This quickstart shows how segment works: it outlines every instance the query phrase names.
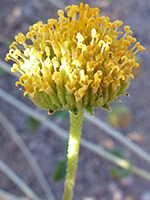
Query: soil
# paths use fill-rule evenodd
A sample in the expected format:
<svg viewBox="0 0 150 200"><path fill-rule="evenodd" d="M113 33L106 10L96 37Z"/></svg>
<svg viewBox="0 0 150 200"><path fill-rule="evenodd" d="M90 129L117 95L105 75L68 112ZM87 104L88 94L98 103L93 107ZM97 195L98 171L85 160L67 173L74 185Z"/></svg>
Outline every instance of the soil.
<svg viewBox="0 0 150 200"><path fill-rule="evenodd" d="M145 150L150 153L150 89L150 71L149 67L150 55L150 1L146 0L97 0L93 1L87 0L82 3L88 3L94 7L99 7L101 10L101 15L109 16L113 20L119 19L124 21L124 25L130 25L135 37L146 47L146 51L141 53L140 60L142 69L128 90L130 97L121 97L123 104L129 108L132 116L132 121L128 126L118 129L126 136L132 135L132 140ZM114 179L109 173L110 166L116 167L113 164L81 146L80 151L79 162L74 195L74 200L150 200L150 183L144 179L136 175L132 175L119 181ZM65 158L65 142L52 131L40 124L35 134L27 129L25 124L28 117L24 114L2 99L0 99L0 110L14 126L36 159L44 174L57 200L62 199L63 193L64 181L56 182L52 181L52 175L57 163L61 160ZM48 0L19 0L0 0L0 59L4 60L6 54L8 50L8 44L17 33L21 32L26 33L28 29L28 26L39 20L45 21L49 18L56 18L58 8ZM42 190L25 158L1 124L0 125L0 158L22 178L39 196L42 200L46 200ZM82 137L90 141L103 146L109 149L116 149L124 154L124 156L138 166L150 172L150 165L127 148L90 123L84 123ZM22 92L17 89L14 85L16 78L6 73L0 76L0 87L12 95L16 97L32 107L46 114L46 111L42 111L38 109L29 101L28 97L23 97ZM0 188L20 196L23 195L16 185L8 178L4 174L0 172ZM69 131L69 118L63 120L58 117L50 117L53 121L65 129ZM95 109L95 115L107 122L108 113L101 109ZM64 5L80 3L80 1L69 1L64 0ZM140 139L136 139L138 134Z"/></svg>

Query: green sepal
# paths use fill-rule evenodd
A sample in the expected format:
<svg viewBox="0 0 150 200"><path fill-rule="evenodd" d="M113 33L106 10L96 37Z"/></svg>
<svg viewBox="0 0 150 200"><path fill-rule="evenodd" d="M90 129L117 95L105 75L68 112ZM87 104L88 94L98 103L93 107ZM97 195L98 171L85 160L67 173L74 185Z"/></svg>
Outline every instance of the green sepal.
<svg viewBox="0 0 150 200"><path fill-rule="evenodd" d="M78 109L76 108L75 107L72 111L72 112L76 117L78 113Z"/></svg>
<svg viewBox="0 0 150 200"><path fill-rule="evenodd" d="M105 104L101 107L110 112L111 112L111 109L109 105L107 104Z"/></svg>
<svg viewBox="0 0 150 200"><path fill-rule="evenodd" d="M120 102L122 101L116 98L113 100L118 103L122 103Z"/></svg>
<svg viewBox="0 0 150 200"><path fill-rule="evenodd" d="M94 111L92 106L89 105L85 108L88 113L92 116L94 116Z"/></svg>
<svg viewBox="0 0 150 200"><path fill-rule="evenodd" d="M120 82L120 87L117 89L119 89L116 95L117 96L123 95L128 96L125 94L128 94L124 91L128 89L130 82L130 77L129 79L124 81L122 79Z"/></svg>
<svg viewBox="0 0 150 200"><path fill-rule="evenodd" d="M35 105L43 109L48 110L51 106L51 104L49 100L50 97L44 92L41 92L37 90L35 91L33 96L31 95L29 95L29 97L33 102Z"/></svg>
<svg viewBox="0 0 150 200"><path fill-rule="evenodd" d="M125 92L120 93L120 95L128 96L129 98L129 94L128 93L124 91Z"/></svg>
<svg viewBox="0 0 150 200"><path fill-rule="evenodd" d="M57 93L59 101L62 107L65 107L66 103L65 94L65 88L62 86L58 86L56 87L57 89Z"/></svg>
<svg viewBox="0 0 150 200"><path fill-rule="evenodd" d="M54 113L55 111L51 109L48 110L48 115L50 115Z"/></svg>

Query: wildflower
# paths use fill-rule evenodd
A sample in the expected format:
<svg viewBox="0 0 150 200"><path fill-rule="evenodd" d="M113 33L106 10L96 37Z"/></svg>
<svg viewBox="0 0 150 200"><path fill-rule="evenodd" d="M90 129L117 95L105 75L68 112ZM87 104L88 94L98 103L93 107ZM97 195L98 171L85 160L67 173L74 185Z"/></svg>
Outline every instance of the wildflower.
<svg viewBox="0 0 150 200"><path fill-rule="evenodd" d="M116 99L120 95L126 95L125 90L129 87L130 79L134 77L131 70L140 66L135 61L135 54L140 51L144 51L146 49L133 37L129 26L124 26L124 32L117 30L124 22L117 20L111 23L109 18L104 16L100 17L98 8L89 8L89 5L81 3L80 6L74 5L66 7L67 13L67 17L64 16L64 10L58 10L58 20L54 19L48 19L48 23L44 24L40 21L29 27L29 32L25 35L21 32L15 37L15 41L10 45L10 51L6 56L6 60L12 60L15 62L11 68L12 72L18 71L21 75L20 79L16 82L16 86L21 85L24 91L24 95L28 94L35 104L40 107L49 110L49 113L52 113L58 109L74 111L70 113L70 135L68 145L68 157L66 181L63 200L72 200L76 173L81 133L84 109L93 115L93 108L98 107L109 109L108 103ZM78 113L78 116L72 113Z"/></svg>
<svg viewBox="0 0 150 200"><path fill-rule="evenodd" d="M25 36L23 33L19 33L15 38L16 41L11 44L9 53L6 56L6 60L12 60L15 62L11 68L12 72L18 71L21 75L20 79L16 82L16 86L21 85L24 91L24 95L28 94L35 104L40 107L48 110L51 114L58 109L77 111L84 108L91 112L94 107L103 107L107 108L109 103L114 100L120 95L126 94L125 90L129 87L130 79L134 77L131 70L140 66L135 61L135 54L140 51L144 51L146 49L137 42L133 36L129 26L124 26L124 32L117 30L124 23L118 20L111 22L109 18L104 16L100 17L99 14L100 10L97 8L89 8L89 5L81 3L80 6L74 5L66 7L67 13L67 17L64 16L64 10L58 10L58 20L54 19L48 19L48 23L44 24L40 21L29 27L29 31Z"/></svg>

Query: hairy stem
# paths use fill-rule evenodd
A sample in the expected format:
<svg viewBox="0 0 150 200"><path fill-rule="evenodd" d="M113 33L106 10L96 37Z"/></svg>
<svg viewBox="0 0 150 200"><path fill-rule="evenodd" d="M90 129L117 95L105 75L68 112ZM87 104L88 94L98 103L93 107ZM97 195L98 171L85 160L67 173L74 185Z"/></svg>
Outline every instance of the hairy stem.
<svg viewBox="0 0 150 200"><path fill-rule="evenodd" d="M81 132L82 127L83 115L84 111L82 110L80 111L79 111L77 116L73 116L75 115L71 112L70 113L70 134L68 146L68 155L67 172L65 186L65 188L63 200L72 200L74 186L75 184L75 180L77 167L79 148L80 144Z"/></svg>

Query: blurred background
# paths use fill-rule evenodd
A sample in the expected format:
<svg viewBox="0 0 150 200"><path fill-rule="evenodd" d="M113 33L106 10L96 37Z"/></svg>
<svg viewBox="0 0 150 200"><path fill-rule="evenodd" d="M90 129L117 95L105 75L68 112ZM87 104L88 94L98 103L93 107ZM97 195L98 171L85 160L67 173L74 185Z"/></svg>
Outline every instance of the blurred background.
<svg viewBox="0 0 150 200"><path fill-rule="evenodd" d="M136 143L150 154L150 65L149 67L150 59L150 1L146 0L88 0L81 2L87 3L92 7L97 7L101 10L100 15L110 17L111 21L118 19L123 21L125 25L130 25L133 32L133 36L137 38L147 50L136 57L140 64L140 68L135 71L135 80L131 82L128 92L130 97L120 96L121 104L111 103L112 110L111 114L101 109L95 109L95 115L112 126L117 129L125 136ZM74 195L74 200L150 200L150 182L139 176L126 172L110 162L97 155L93 152L81 146L79 157L79 162ZM57 200L62 198L64 183L64 173L66 157L66 141L57 135L51 130L34 119L28 116L2 98L0 98L0 110L15 128L37 161ZM0 0L0 60L4 61L5 55L8 51L9 45L13 40L14 36L20 32L26 33L30 25L40 20L46 23L48 18L57 18L57 12L58 8L64 9L69 4L78 4L82 1L58 0ZM45 199L44 194L31 168L22 153L0 122L0 158L30 186L38 195L43 200ZM86 120L84 121L82 138L86 139L130 161L134 164L150 173L150 164L138 156L125 146ZM15 86L17 78L6 72L0 68L0 88L43 114L47 115L47 112L36 108L27 96L23 98L23 92L18 90ZM0 170L0 188L21 197L23 194L13 182ZM48 118L66 130L69 130L69 115L64 112L58 112ZM0 200L4 200L4 197L0 197Z"/></svg>

